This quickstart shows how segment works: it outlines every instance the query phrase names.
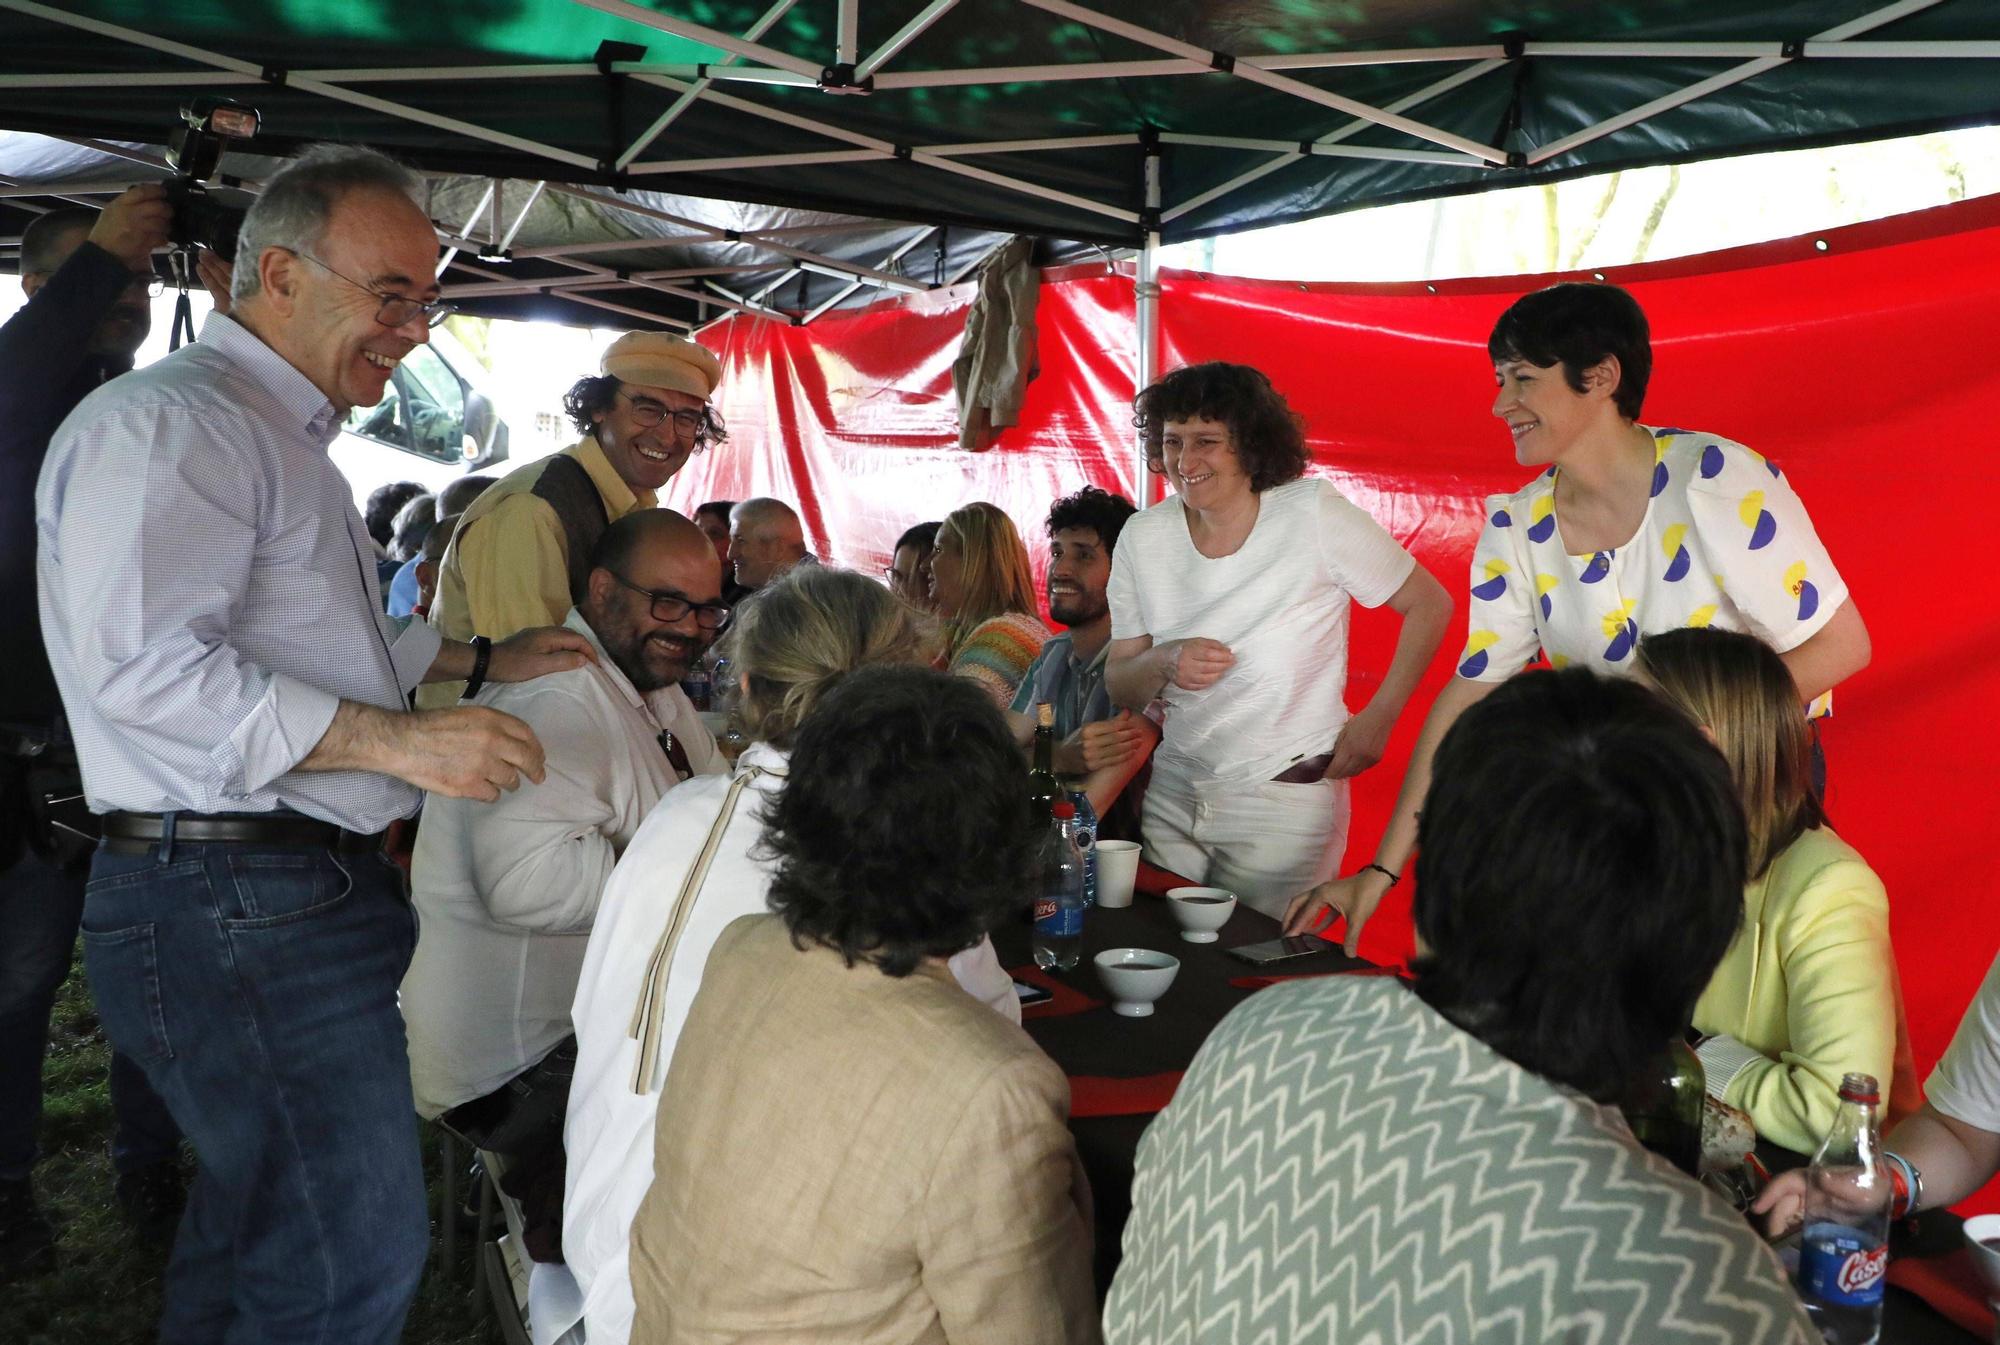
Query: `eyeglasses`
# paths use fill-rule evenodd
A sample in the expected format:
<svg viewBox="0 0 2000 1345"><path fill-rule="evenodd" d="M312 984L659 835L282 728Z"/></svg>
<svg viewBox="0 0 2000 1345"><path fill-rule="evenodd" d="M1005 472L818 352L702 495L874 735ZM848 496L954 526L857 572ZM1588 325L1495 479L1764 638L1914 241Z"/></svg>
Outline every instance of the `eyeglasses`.
<svg viewBox="0 0 2000 1345"><path fill-rule="evenodd" d="M694 614L699 627L706 630L719 630L728 620L731 608L721 603L693 603L680 594L648 590L607 569L617 583L649 598L653 618L664 623L673 623L683 620L690 612Z"/></svg>
<svg viewBox="0 0 2000 1345"><path fill-rule="evenodd" d="M284 249L317 265L345 283L377 299L380 305L375 315L376 323L389 328L400 328L421 315L427 328L437 328L457 311L454 307L441 301L424 302L405 296L380 292L343 274L312 254L291 249Z"/></svg>
<svg viewBox="0 0 2000 1345"><path fill-rule="evenodd" d="M692 435L701 432L707 418L707 410L671 410L653 401L635 397L621 389L616 394L630 404L632 420L643 428L656 428L670 417L677 432Z"/></svg>

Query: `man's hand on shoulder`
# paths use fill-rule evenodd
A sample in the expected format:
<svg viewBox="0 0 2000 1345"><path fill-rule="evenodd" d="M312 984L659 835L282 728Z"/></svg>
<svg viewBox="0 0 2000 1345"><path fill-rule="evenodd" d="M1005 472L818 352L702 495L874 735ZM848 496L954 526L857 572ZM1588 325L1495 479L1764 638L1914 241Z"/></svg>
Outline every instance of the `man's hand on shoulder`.
<svg viewBox="0 0 2000 1345"><path fill-rule="evenodd" d="M297 769L315 772L366 770L388 774L432 793L491 802L519 785L523 776L539 784L545 777L543 748L530 727L518 717L477 705L404 713L342 700L327 731Z"/></svg>
<svg viewBox="0 0 2000 1345"><path fill-rule="evenodd" d="M88 236L88 241L121 260L133 271L150 270L152 252L168 243L173 209L162 184L146 183L127 189L102 210Z"/></svg>
<svg viewBox="0 0 2000 1345"><path fill-rule="evenodd" d="M588 638L568 627L531 627L493 646L486 677L487 682L509 683L526 681L553 673L571 670L596 662L596 652Z"/></svg>

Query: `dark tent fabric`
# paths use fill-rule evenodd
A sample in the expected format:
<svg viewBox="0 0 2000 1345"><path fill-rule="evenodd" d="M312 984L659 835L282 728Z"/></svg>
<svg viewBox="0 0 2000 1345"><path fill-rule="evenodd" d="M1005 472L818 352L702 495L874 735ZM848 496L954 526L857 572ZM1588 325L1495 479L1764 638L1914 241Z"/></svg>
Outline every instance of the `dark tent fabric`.
<svg viewBox="0 0 2000 1345"><path fill-rule="evenodd" d="M1121 246L1205 235L1426 195L1472 191L1639 164L1865 138L2000 118L2000 8L1990 0L1776 0L1724 5L1662 0L1548 6L1528 0L1417 0L1392 6L1303 5L1267 0L1108 0L1094 8L1059 0L712 0L697 5L621 0L447 0L425 5L331 4L310 0L70 0L63 6L0 0L0 126L110 143L158 145L191 95L230 95L264 111L259 153L283 154L310 140L365 141L440 173L717 200ZM869 234L853 255L883 258L906 235ZM613 254L598 280L619 281L629 259ZM787 312L810 312L823 298L783 296ZM941 268L907 267L928 285Z"/></svg>
<svg viewBox="0 0 2000 1345"><path fill-rule="evenodd" d="M2000 861L1988 843L1984 782L2000 744L1983 702L2000 691L1987 651L2000 645L2000 606L1982 597L1999 469L1984 447L2000 380L1983 338L2000 280L2000 199L1986 199L1782 243L1611 272L1648 310L1658 357L1643 419L1733 437L1779 462L1805 501L1873 634L1874 664L1840 691L1825 730L1833 824L1884 877L1920 1072L1940 1054L2000 943ZM1053 498L1088 482L1134 494L1135 467L1128 397L1134 371L1131 284L1100 269L1053 276L1039 304L1044 374L1030 386L1022 421L985 454L958 451L948 369L970 287L893 310L834 315L806 330L732 320L704 334L726 363L719 400L733 430L728 450L696 458L664 493L671 506L764 493L806 501L809 534L827 556L876 571L903 527L981 497L1007 509L1043 567L1043 519ZM1380 833L1423 711L1463 648L1468 563L1487 494L1516 490L1526 479L1497 420L1484 338L1501 309L1550 276L1383 287L1281 284L1167 273L1162 364L1221 357L1261 366L1307 420L1314 467L1382 521L1451 591L1461 611L1382 764L1356 780L1348 869ZM1354 613L1349 705L1372 695L1390 655L1396 624L1379 613ZM1364 938L1365 955L1392 962L1410 954L1409 888L1399 886Z"/></svg>

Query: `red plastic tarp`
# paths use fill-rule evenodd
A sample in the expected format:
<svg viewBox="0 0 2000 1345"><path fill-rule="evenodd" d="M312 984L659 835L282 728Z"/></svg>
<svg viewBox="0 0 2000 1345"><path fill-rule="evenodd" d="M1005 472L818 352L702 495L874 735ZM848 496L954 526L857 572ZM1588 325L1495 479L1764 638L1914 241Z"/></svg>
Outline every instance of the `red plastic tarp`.
<svg viewBox="0 0 2000 1345"><path fill-rule="evenodd" d="M1657 365L1643 420L1726 434L1779 461L1805 500L1874 637L1874 664L1841 690L1825 734L1833 822L1885 878L1915 1049L1926 1074L2000 944L1994 852L1980 839L1993 823L1995 735L1980 702L2000 692L2000 605L1991 596L1996 466L1985 420L2000 404L1993 307L2000 292L2000 201L1974 201L1807 238L1616 272L1652 319ZM828 558L877 571L902 527L978 498L1004 506L1038 553L1048 502L1087 481L1135 493L1129 402L1137 361L1130 277L1076 267L1045 284L1039 309L1041 377L1029 390L1021 424L985 454L958 451L949 370L971 291L962 289L794 327L741 319L709 330L726 368L720 400L732 431L729 447L692 463L666 492L672 505L766 493L802 502L811 538ZM1462 609L1383 764L1356 781L1351 869L1379 833L1422 712L1462 646L1467 564L1486 494L1516 489L1526 478L1490 408L1494 385L1483 342L1510 299L1552 276L1381 287L1257 282L1169 272L1164 276L1162 366L1220 357L1262 367L1308 421L1316 464L1439 575ZM1358 707L1378 685L1395 633L1393 617L1356 611L1349 702ZM1365 955L1393 962L1409 952L1407 889L1398 889L1363 941Z"/></svg>

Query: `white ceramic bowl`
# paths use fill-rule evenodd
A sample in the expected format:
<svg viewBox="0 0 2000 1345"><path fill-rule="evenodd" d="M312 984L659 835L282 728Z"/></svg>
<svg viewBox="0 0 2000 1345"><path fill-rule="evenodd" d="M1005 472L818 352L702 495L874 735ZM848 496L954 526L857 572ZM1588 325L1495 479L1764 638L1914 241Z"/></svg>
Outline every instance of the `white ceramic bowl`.
<svg viewBox="0 0 2000 1345"><path fill-rule="evenodd" d="M1209 887L1190 886L1171 888L1167 892L1169 907L1182 930L1181 937L1187 942L1208 943L1216 941L1218 930L1228 921L1236 906L1236 896L1224 889Z"/></svg>
<svg viewBox="0 0 2000 1345"><path fill-rule="evenodd" d="M2000 1240L2000 1215L1989 1214L1976 1216L1965 1221L1963 1231L1968 1253L1985 1286L1989 1300L2000 1300L2000 1248L1987 1245L1987 1240Z"/></svg>
<svg viewBox="0 0 2000 1345"><path fill-rule="evenodd" d="M1113 1011L1121 1016L1136 1017L1150 1016L1154 1011L1154 1004L1172 985L1180 965L1179 960L1171 955L1143 948L1114 948L1097 953L1093 960L1099 976L1113 998Z"/></svg>

